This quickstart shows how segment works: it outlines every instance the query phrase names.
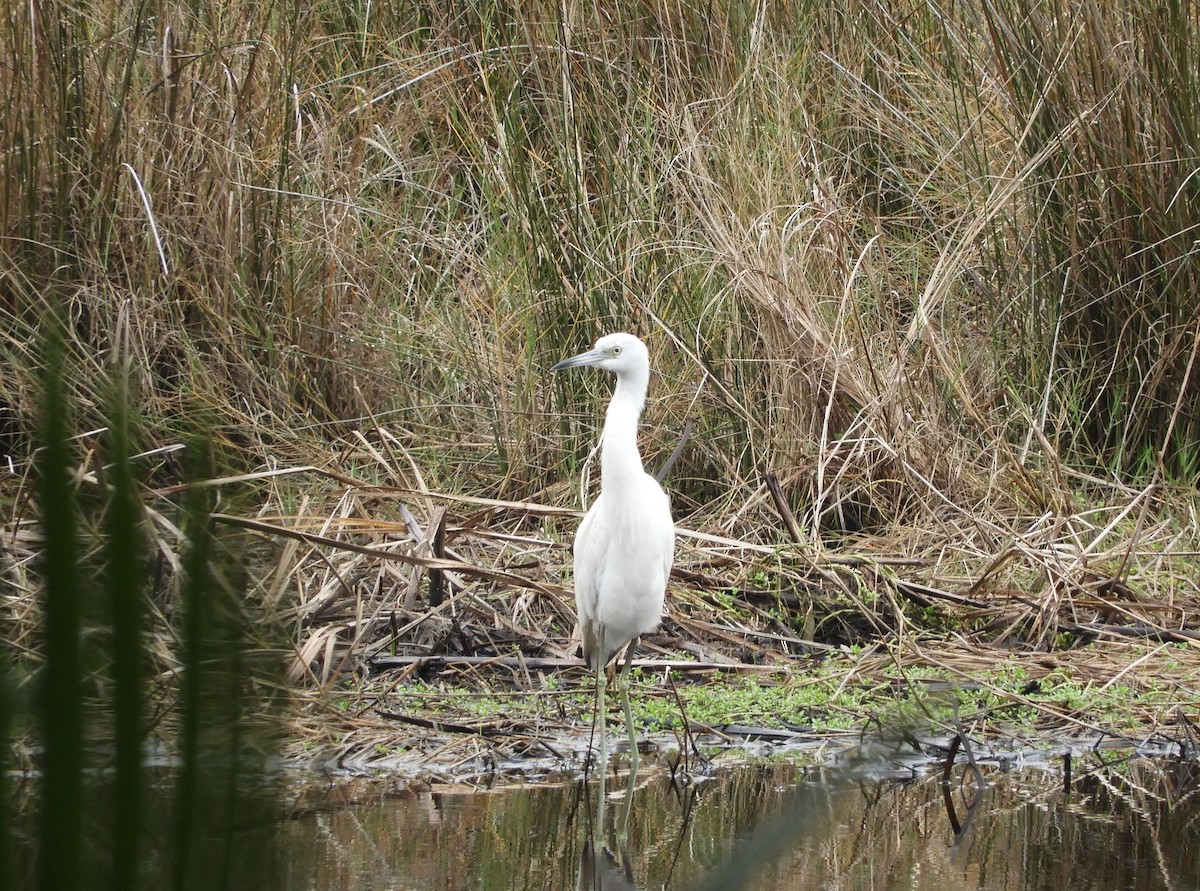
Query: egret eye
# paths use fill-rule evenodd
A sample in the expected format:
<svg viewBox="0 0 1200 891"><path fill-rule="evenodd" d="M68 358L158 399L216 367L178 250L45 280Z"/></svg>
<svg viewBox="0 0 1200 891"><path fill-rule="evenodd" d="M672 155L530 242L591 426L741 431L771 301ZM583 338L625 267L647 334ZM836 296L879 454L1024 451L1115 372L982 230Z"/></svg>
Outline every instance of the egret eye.
<svg viewBox="0 0 1200 891"><path fill-rule="evenodd" d="M621 352L621 347L615 345L611 350L612 355L615 356L619 355Z"/></svg>

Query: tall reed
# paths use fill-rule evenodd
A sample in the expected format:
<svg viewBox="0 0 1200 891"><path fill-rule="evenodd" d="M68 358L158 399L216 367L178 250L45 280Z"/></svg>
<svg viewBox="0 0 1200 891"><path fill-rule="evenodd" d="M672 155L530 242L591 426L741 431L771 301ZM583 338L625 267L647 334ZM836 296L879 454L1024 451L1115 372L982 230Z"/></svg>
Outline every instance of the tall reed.
<svg viewBox="0 0 1200 891"><path fill-rule="evenodd" d="M31 453L37 334L51 308L69 310L70 381L82 430L99 426L101 356L130 356L130 393L161 443L185 438L191 418L205 416L233 464L321 460L346 436L388 436L412 457L380 475L480 494L558 498L589 450L594 418L577 381L548 380L548 363L606 330L626 327L648 338L658 370L647 415L646 450L651 462L672 450L690 419L695 432L671 482L684 511L737 517L771 471L815 535L887 527L946 507L1056 503L1060 480L1032 472L1062 460L1131 476L1154 464L1183 477L1195 472L1195 219L1197 14L1193 3L1159 0L1133 10L1097 2L993 0L898 4L859 0L837 11L817 2L630 3L605 11L545 2L396 5L144 3L14 5L0 21L0 39L14 72L0 84L0 356L13 371L0 380L0 446L19 458Z"/></svg>
<svg viewBox="0 0 1200 891"><path fill-rule="evenodd" d="M1027 196L1029 221L1038 230L1027 238L1026 262L1033 265L1018 310L1033 322L1038 339L1031 344L1035 377L1051 376L1050 410L1056 417L1052 431L1070 453L1122 472L1146 472L1158 466L1189 479L1199 471L1200 416L1195 409L1200 399L1200 270L1195 237L1200 186L1195 175L1200 157L1200 18L1194 4L1165 0L1130 6L1095 2L1044 5L1018 0L993 0L980 8L992 61L1022 126L1021 150L1032 155L1050 147L1049 157Z"/></svg>
<svg viewBox="0 0 1200 891"><path fill-rule="evenodd" d="M279 819L268 762L275 749L277 672L268 616L252 615L227 542L216 540L210 527L208 502L202 485L190 485L183 543L156 536L155 547L162 560L173 560L176 547L185 552L183 579L167 575L151 585L147 541L150 524L131 446L137 436L119 372L106 388L108 425L96 477L80 469L60 340L50 339L43 352L46 370L40 396L41 426L34 468L40 555L27 586L41 607L39 646L5 662L19 690L36 685L34 696L14 697L6 672L0 738L7 777L18 737L33 759L31 781L39 791L37 802L17 802L13 783L1 787L0 847L6 868L0 874L0 887L81 888L106 886L127 891L143 887L262 888L277 866L269 847L270 821ZM176 751L177 773L150 766L153 750ZM164 618L178 611L181 647L170 653L175 634ZM171 709L168 691L179 677L179 706ZM156 666L157 690L147 683L150 666ZM174 820L162 817L166 800L171 802ZM194 459L194 472L212 468ZM150 798L151 779L160 791Z"/></svg>
<svg viewBox="0 0 1200 891"><path fill-rule="evenodd" d="M87 599L78 557L84 550L78 528L77 503L71 474L65 389L59 361L49 362L42 402L42 437L37 468L41 526L45 536L40 570L44 580L42 634L45 663L37 698L41 710L39 735L44 747L40 810L41 814L39 888L66 891L83 887L84 808L83 803L84 735L84 689L83 622ZM51 360L57 359L57 344L53 341L48 349Z"/></svg>

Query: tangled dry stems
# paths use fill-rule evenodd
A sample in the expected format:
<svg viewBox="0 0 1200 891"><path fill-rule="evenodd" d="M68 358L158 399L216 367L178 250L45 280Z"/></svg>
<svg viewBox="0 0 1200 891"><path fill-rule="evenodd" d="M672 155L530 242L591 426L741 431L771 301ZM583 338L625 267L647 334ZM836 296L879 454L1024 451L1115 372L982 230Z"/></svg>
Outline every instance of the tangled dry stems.
<svg viewBox="0 0 1200 891"><path fill-rule="evenodd" d="M1185 667L1195 629L1197 524L1194 493L1167 481L1195 477L1195 206L1195 19L1168 21L1171 3L1126 10L1000 2L897 10L871 1L834 16L807 3L634 6L607 14L531 2L509 17L460 4L429 4L416 23L390 7L361 22L321 6L228 8L222 17L164 0L143 20L126 4L100 4L87 19L57 5L44 29L24 6L0 24L15 76L3 80L0 312L0 450L14 459L4 485L6 637L25 656L36 637L33 510L23 481L36 422L43 319L66 316L83 493L96 494L101 393L112 368L128 373L144 423L150 536L164 567L177 568L180 540L170 499L182 473L171 449L198 427L210 430L239 499L223 508L271 545L246 597L256 615L286 619L293 639L291 682L325 696L377 653L572 656L567 547L602 394L547 380L542 369L605 329L630 327L650 341L656 369L642 449L655 466L693 430L670 479L676 514L684 529L663 652L782 665L821 646L880 648L894 661L952 662L955 648L1067 661L1084 677L1109 682L1087 656L1127 650L1122 633L1183 640ZM174 671L167 595L154 644L159 677ZM1158 652L1132 661L1145 686L1177 673ZM443 600L428 603L429 572L442 573ZM444 557L427 537L445 522Z"/></svg>
<svg viewBox="0 0 1200 891"><path fill-rule="evenodd" d="M796 684L822 660L837 658L847 682L892 688L887 673L938 670L946 680L1040 712L1042 730L1082 737L1116 731L1111 719L1082 704L1037 703L1001 679L1004 669L1019 665L1030 682L1059 670L1084 689L1177 690L1177 707L1166 707L1158 697L1130 706L1119 722L1141 722L1144 737L1191 735L1191 686L1200 667L1192 572L1197 551L1197 531L1168 520L1137 522L1148 492L1124 505L1037 516L968 515L942 493L917 520L889 534L857 538L835 548L814 538L793 542L764 487L744 489L736 539L722 517L680 517L678 556L663 629L646 639L641 655L650 672L678 659L676 675L698 679L745 675ZM546 691L550 675L587 680L577 654L569 581L569 539L579 513L564 507L377 486L337 472L323 512L311 500L303 513L232 521L289 544L271 585L295 605L281 615L297 633L291 681L318 693L308 707L321 716L325 744L347 756L365 744L453 753L465 745L509 751L541 734L550 739L580 730L578 710L528 726L524 719L479 719L452 702L430 726L413 726L427 703L405 699L417 677L487 697L499 691ZM1005 735L1003 715L979 715L981 732ZM329 713L329 702L346 696L363 707ZM458 737L469 730L478 736L470 745Z"/></svg>

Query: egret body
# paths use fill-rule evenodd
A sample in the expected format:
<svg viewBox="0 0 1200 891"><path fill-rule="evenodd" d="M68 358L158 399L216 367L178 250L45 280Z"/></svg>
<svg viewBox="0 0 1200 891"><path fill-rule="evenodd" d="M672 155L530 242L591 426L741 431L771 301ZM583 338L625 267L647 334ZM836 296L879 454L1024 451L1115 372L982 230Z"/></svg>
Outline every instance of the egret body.
<svg viewBox="0 0 1200 891"><path fill-rule="evenodd" d="M578 529L574 543L574 587L585 662L596 674L596 706L600 737L601 797L603 802L607 755L605 725L606 666L623 649L632 645L640 635L659 626L674 550L674 528L667 496L658 482L644 470L637 444L638 421L645 402L650 370L646 345L629 333L614 333L601 338L592 350L558 362L551 371L587 366L600 368L616 375L616 385L606 413L601 446L601 492ZM638 753L628 693L630 657L626 658L618 682L630 744L630 772L637 772Z"/></svg>

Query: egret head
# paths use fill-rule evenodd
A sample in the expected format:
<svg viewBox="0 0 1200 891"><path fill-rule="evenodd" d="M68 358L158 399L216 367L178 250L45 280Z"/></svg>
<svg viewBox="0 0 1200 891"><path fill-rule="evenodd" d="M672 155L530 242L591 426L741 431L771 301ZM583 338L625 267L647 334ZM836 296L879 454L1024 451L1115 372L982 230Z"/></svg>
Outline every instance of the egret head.
<svg viewBox="0 0 1200 891"><path fill-rule="evenodd" d="M640 339L631 334L622 332L606 335L597 341L594 348L588 351L563 360L552 366L551 372L569 368L591 366L598 367L618 375L631 374L648 369L649 361L647 349Z"/></svg>

